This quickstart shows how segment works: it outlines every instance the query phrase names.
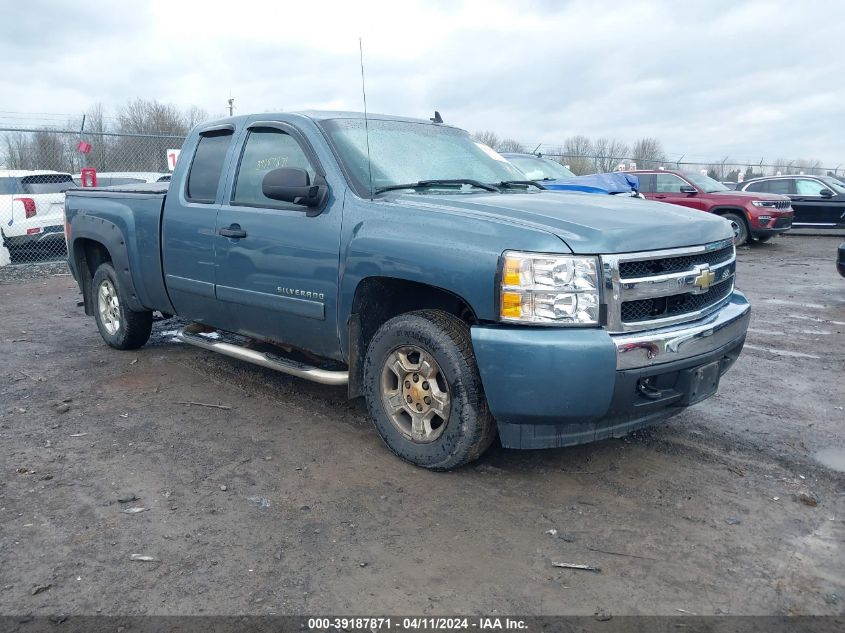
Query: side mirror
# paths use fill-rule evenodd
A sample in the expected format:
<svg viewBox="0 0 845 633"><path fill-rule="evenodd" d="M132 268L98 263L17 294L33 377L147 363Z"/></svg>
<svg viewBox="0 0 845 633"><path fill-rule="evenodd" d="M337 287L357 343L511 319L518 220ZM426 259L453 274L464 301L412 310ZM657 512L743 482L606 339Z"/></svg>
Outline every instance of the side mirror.
<svg viewBox="0 0 845 633"><path fill-rule="evenodd" d="M262 180L262 192L264 196L272 199L308 207L317 207L322 203L327 193L327 187L323 185L311 184L308 172L300 168L280 168L269 171Z"/></svg>
<svg viewBox="0 0 845 633"><path fill-rule="evenodd" d="M693 194L697 193L697 189L695 187L688 185L684 185L680 187L680 192L683 193L689 194Z"/></svg>
<svg viewBox="0 0 845 633"><path fill-rule="evenodd" d="M820 190L819 195L824 198L830 198L834 196L834 194L832 190L825 188L824 188Z"/></svg>

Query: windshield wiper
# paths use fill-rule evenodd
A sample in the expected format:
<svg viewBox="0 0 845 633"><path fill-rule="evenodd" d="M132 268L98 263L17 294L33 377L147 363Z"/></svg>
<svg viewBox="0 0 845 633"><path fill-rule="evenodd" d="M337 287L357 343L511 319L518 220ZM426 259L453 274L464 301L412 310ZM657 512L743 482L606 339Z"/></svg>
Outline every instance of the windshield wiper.
<svg viewBox="0 0 845 633"><path fill-rule="evenodd" d="M484 183L473 179L433 179L431 180L422 180L415 183L401 184L387 186L376 189L373 194L378 194L394 190L423 188L443 186L456 186L467 185L493 192L498 192L501 190L493 185Z"/></svg>
<svg viewBox="0 0 845 633"><path fill-rule="evenodd" d="M547 188L533 180L507 180L496 183L496 186L503 188L515 188L526 189L530 186L543 190Z"/></svg>

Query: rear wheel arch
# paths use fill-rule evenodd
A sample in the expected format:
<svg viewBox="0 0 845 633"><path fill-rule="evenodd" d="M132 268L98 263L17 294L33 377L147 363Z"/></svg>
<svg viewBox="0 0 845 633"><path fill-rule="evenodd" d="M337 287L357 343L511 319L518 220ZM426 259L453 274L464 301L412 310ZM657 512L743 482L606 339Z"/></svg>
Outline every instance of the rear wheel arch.
<svg viewBox="0 0 845 633"><path fill-rule="evenodd" d="M89 275L93 278L94 273L102 262L110 262L117 273L124 291L126 304L130 309L138 311L145 309L137 292L130 268L127 242L120 227L112 221L90 215L84 215L73 218L71 229L72 242L69 246L69 255L81 280L85 301L86 314L93 315L89 310L90 297L86 291L86 279Z"/></svg>
<svg viewBox="0 0 845 633"><path fill-rule="evenodd" d="M83 294L84 313L89 316L94 316L94 312L92 288L94 275L102 263L112 262L113 258L105 244L94 239L84 237L74 239L70 250L70 256L73 260Z"/></svg>

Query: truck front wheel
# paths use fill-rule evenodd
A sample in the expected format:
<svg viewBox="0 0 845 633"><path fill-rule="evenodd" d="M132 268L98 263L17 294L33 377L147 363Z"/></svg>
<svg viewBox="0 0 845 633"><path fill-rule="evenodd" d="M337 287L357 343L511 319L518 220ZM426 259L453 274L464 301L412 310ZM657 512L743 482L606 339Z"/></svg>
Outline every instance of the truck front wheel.
<svg viewBox="0 0 845 633"><path fill-rule="evenodd" d="M108 345L116 349L129 350L142 347L150 337L152 325L152 311L131 311L126 305L116 272L110 263L102 263L95 272L92 284L94 315L101 336Z"/></svg>
<svg viewBox="0 0 845 633"><path fill-rule="evenodd" d="M398 316L383 324L370 342L364 364L364 392L370 416L385 444L398 456L416 465L433 470L448 470L477 459L495 439L496 427L487 405L474 355L467 325L451 314L436 310L423 310Z"/></svg>

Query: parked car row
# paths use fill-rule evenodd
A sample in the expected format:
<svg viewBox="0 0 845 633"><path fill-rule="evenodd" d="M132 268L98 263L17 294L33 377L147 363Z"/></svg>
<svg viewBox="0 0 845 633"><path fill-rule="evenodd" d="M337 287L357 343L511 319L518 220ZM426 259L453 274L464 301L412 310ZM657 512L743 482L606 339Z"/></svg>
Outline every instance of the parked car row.
<svg viewBox="0 0 845 633"><path fill-rule="evenodd" d="M640 191L646 198L696 209L716 214L730 221L734 229L737 244L744 244L751 239L763 242L791 228L794 214L789 199L783 196L765 193L741 192L729 189L720 182L701 174L666 170L639 170L630 173L637 175L639 179Z"/></svg>

